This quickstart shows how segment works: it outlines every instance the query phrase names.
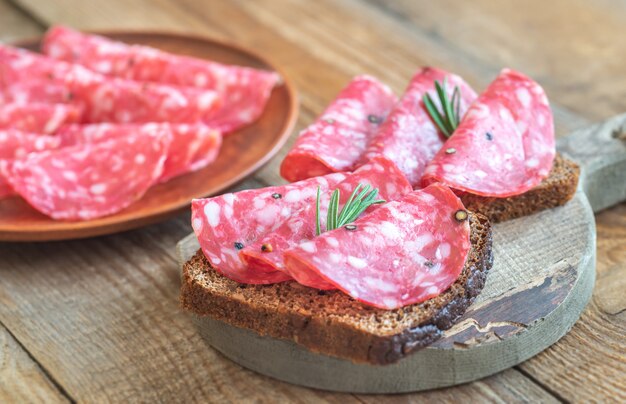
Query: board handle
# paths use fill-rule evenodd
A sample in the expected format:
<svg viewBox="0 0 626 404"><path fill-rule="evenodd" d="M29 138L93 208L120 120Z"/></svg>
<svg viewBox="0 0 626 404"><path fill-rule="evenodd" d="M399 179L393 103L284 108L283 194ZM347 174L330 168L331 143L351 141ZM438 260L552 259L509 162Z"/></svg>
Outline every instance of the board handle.
<svg viewBox="0 0 626 404"><path fill-rule="evenodd" d="M557 150L580 165L581 169L580 185L585 193L594 211L597 212L626 200L626 114L622 114L598 124L583 128L557 140Z"/></svg>

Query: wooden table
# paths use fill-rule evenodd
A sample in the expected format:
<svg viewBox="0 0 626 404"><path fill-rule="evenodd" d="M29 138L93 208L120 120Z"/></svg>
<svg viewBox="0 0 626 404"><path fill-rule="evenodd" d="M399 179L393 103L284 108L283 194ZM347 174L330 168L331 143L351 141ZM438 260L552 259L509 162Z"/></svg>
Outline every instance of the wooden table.
<svg viewBox="0 0 626 404"><path fill-rule="evenodd" d="M0 39L8 41L38 35L53 23L65 23L81 29L159 29L200 34L238 42L261 52L284 67L299 88L302 103L298 129L307 124L354 74L374 73L400 93L413 72L421 65L435 65L457 72L481 90L504 65L519 69L543 83L553 104L559 136L572 129L626 111L626 1L576 1L423 1L341 0L299 1L97 0L0 0ZM160 224L122 234L82 241L33 244L0 244L0 401L226 401L375 402L382 397L334 394L305 389L259 376L232 363L205 346L178 305L179 271L174 258L174 244L190 231L188 214ZM454 388L416 394L387 397L390 401L460 401L577 400L626 401L626 203L597 214L598 242L598 274L594 298L580 320L560 342L533 359L487 379ZM279 156L239 187L254 187L278 183Z"/></svg>

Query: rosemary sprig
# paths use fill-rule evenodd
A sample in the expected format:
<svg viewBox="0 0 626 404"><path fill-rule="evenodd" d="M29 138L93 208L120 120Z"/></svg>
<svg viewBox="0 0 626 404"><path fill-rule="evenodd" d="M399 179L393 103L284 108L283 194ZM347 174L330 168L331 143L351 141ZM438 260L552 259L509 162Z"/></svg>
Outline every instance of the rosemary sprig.
<svg viewBox="0 0 626 404"><path fill-rule="evenodd" d="M381 199L376 199L378 195L378 189L371 189L371 185L366 185L358 184L340 211L339 207L340 193L339 189L335 189L332 194L329 202L326 225L326 231L332 230L343 226L352 222L357 219L359 215L365 211L369 206L386 202ZM321 229L320 214L320 187L318 186L316 202L316 236L322 233Z"/></svg>
<svg viewBox="0 0 626 404"><path fill-rule="evenodd" d="M448 98L446 89L447 85L447 80L445 77L442 85L436 79L434 83L438 98L442 107L442 112L439 111L429 93L425 93L423 97L423 101L427 111L439 129L447 139L450 137L458 126L460 121L460 90L458 86L455 87L451 98Z"/></svg>

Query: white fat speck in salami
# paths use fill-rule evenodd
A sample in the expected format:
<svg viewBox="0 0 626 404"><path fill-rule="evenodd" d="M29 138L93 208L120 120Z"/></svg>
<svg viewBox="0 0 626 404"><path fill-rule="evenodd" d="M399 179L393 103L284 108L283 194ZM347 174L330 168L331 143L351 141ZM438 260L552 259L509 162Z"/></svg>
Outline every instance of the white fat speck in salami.
<svg viewBox="0 0 626 404"><path fill-rule="evenodd" d="M352 170L355 164L366 148L372 136L376 132L396 101L396 97L387 86L370 76L357 76L345 87L317 120L301 132L295 144L282 162L280 170L281 176L289 181L296 181L333 172Z"/></svg>
<svg viewBox="0 0 626 404"><path fill-rule="evenodd" d="M161 175L170 139L159 132L152 133L135 133L125 138L118 138L98 143L78 145L55 150L33 153L22 159L17 160L10 166L8 179L15 191L37 210L55 219L76 220L88 220L116 213L138 200ZM117 158L123 160L123 169L115 175L110 175L111 162ZM136 164L133 157L140 152L146 156L146 162L140 165Z"/></svg>
<svg viewBox="0 0 626 404"><path fill-rule="evenodd" d="M414 75L403 96L390 113L388 118L373 137L370 145L360 161L364 162L376 156L385 156L395 163L405 175L414 187L418 185L427 164L441 148L445 140L444 136L440 134L426 110L422 100L423 96L428 92L436 103L439 99L435 94L435 80L442 82L446 80L448 97L451 97L455 87L458 86L461 94L460 107L460 116L464 115L469 106L476 99L476 93L461 77L439 69L427 67L420 70Z"/></svg>
<svg viewBox="0 0 626 404"><path fill-rule="evenodd" d="M538 185L550 172L556 151L555 146L553 119L549 105L543 101L545 94L539 85L529 78L510 69L504 69L470 108L454 134L429 164L422 179L423 185L441 182L457 190L483 196L498 197L507 197L523 193ZM483 110L500 111L485 116L478 112ZM457 151L452 154L444 153L449 148L453 148Z"/></svg>
<svg viewBox="0 0 626 404"><path fill-rule="evenodd" d="M471 247L469 220L457 221L454 213L464 208L461 202L447 186L435 184L421 190L411 192L400 199L386 204L355 222L356 230L346 231L342 228L327 232L308 242L314 244L313 252L298 246L285 252L285 264L291 273L299 273L304 280L309 276L320 278L365 304L389 310L424 301L438 295L456 281L462 270ZM388 242L387 237L367 230L379 228L385 222L393 223L397 228L400 242ZM418 225L396 220L394 210L408 214L419 221ZM338 239L340 247L336 247L325 240L332 237ZM423 193L432 197L432 202L424 202Z"/></svg>
<svg viewBox="0 0 626 404"><path fill-rule="evenodd" d="M281 225L272 232L243 248L239 253L242 260L252 269L261 272L285 271L292 277L302 284L320 289L332 289L335 287L314 274L308 273L303 277L298 273L291 273L284 268L283 253L287 250L307 241L315 238L315 202L312 202L293 214ZM412 190L411 186L404 176L392 162L383 158L374 158L371 163L361 166L333 188L340 189L340 205L345 204L353 190L360 184L368 184L373 188L379 189L379 198L388 201L397 200ZM332 188L326 192L322 192L320 200L322 229L326 225L325 221ZM339 247L338 239L330 237L325 240L330 246ZM382 205L372 205L364 214L374 211ZM271 245L273 250L269 252L262 249L262 245ZM386 231L391 230L387 226Z"/></svg>
<svg viewBox="0 0 626 404"><path fill-rule="evenodd" d="M240 251L281 226L289 217L278 214L284 210L297 212L315 203L316 192L304 192L309 189L316 190L319 185L323 193L345 179L344 173L336 173L322 177L318 177L286 185L243 191L205 199L192 200L192 222L195 233L205 255L218 271L235 281L243 283L266 284L284 281L292 278L288 275L275 269L269 270L259 270L249 267L243 263L238 255ZM220 257L220 263L216 262L212 257ZM299 197L286 198L290 193Z"/></svg>
<svg viewBox="0 0 626 404"><path fill-rule="evenodd" d="M160 123L138 124L105 124L75 125L68 125L63 127L58 134L63 140L64 145L95 143L117 138L123 138L128 137L134 133L154 133L159 132L164 136L170 137L171 141L161 177L157 182L164 182L179 175L198 170L213 162L217 158L222 142L222 137L220 132L203 124L178 124ZM146 161L146 157L142 152L138 152L134 157L135 164L142 165Z"/></svg>
<svg viewBox="0 0 626 404"><path fill-rule="evenodd" d="M165 84L173 86L190 87L217 92L222 101L221 105L204 116L204 123L224 133L231 132L254 121L260 116L270 97L272 90L281 80L277 73L246 67L226 65L207 60L172 54L145 46L129 45L96 35L81 33L66 27L57 26L50 29L45 36L42 47L44 53L53 58L80 64L101 74L133 80ZM210 93L205 91L199 98L200 105L205 101L211 107L215 100L205 95Z"/></svg>

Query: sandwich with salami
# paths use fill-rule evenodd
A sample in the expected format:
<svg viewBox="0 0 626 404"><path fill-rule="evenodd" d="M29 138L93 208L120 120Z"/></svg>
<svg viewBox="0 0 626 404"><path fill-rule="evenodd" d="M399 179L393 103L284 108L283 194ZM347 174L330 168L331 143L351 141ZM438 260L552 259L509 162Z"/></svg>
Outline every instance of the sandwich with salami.
<svg viewBox="0 0 626 404"><path fill-rule="evenodd" d="M505 68L480 96L458 76L432 67L417 71L403 96L390 107L391 94L375 79L361 76L350 84L315 123L303 131L281 166L281 175L297 181L285 185L238 192L192 202L192 225L201 249L184 265L181 299L184 309L263 335L292 341L314 352L354 362L381 365L391 364L432 343L459 320L482 289L493 262L490 221L507 220L566 203L576 190L579 167L556 154L552 114L544 91L537 83L520 73Z"/></svg>

